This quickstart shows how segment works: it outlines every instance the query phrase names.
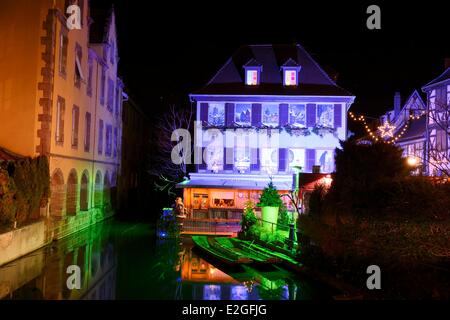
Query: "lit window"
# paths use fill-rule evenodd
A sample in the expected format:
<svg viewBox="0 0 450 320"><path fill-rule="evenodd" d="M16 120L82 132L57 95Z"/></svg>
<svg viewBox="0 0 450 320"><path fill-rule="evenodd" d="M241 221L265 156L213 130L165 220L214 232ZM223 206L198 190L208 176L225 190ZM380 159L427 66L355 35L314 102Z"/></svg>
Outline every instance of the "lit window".
<svg viewBox="0 0 450 320"><path fill-rule="evenodd" d="M275 104L264 104L262 108L262 121L264 125L272 127L275 127L279 125L279 105Z"/></svg>
<svg viewBox="0 0 450 320"><path fill-rule="evenodd" d="M217 103L219 104L209 104L208 113L208 123L213 126L224 126L225 124L225 106L222 102L222 104Z"/></svg>
<svg viewBox="0 0 450 320"><path fill-rule="evenodd" d="M285 85L288 86L296 86L297 84L297 71L295 70L285 70Z"/></svg>
<svg viewBox="0 0 450 320"><path fill-rule="evenodd" d="M289 170L293 172L293 167L298 167L305 168L305 149L291 148L288 152L288 156Z"/></svg>
<svg viewBox="0 0 450 320"><path fill-rule="evenodd" d="M247 70L246 73L246 84L249 85L257 85L258 83L258 71L256 70Z"/></svg>
<svg viewBox="0 0 450 320"><path fill-rule="evenodd" d="M334 154L333 150L316 150L316 164L320 165L320 172L323 173L330 173L334 171Z"/></svg>
<svg viewBox="0 0 450 320"><path fill-rule="evenodd" d="M278 172L278 149L276 148L262 148L260 149L261 161L261 172L264 172L269 174L273 174Z"/></svg>
<svg viewBox="0 0 450 320"><path fill-rule="evenodd" d="M319 104L317 110L318 123L323 126L332 128L334 124L334 112L333 105L323 104Z"/></svg>
<svg viewBox="0 0 450 320"><path fill-rule="evenodd" d="M207 155L206 159L207 165L207 169L212 171L215 172L222 171L223 169L223 147L221 146L216 146L213 144L207 147Z"/></svg>
<svg viewBox="0 0 450 320"><path fill-rule="evenodd" d="M300 128L306 127L306 106L303 104L293 104L289 106L289 124L298 127L302 127Z"/></svg>
<svg viewBox="0 0 450 320"><path fill-rule="evenodd" d="M245 125L250 126L251 124L251 117L252 105L250 104L236 104L235 109L235 122L240 125Z"/></svg>

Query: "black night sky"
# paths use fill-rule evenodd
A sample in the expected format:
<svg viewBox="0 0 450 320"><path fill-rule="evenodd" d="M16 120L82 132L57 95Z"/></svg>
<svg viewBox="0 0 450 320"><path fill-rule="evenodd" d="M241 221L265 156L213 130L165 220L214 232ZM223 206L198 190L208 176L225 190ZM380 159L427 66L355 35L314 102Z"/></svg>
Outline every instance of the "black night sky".
<svg viewBox="0 0 450 320"><path fill-rule="evenodd" d="M339 75L337 83L357 96L351 111L376 117L392 107L394 92L400 91L404 100L413 90L421 87L444 71L444 57L450 57L449 28L446 15L447 10L442 4L424 5L408 2L395 6L381 3L333 4L317 1L312 4L305 1L285 2L248 2L214 1L192 4L173 2L128 1L122 0L108 1L92 0L93 5L115 3L119 36L120 72L129 90L142 107L154 116L168 104L174 102L181 106L188 104L188 93L205 84L241 44L286 43L301 43L322 67L334 69ZM369 4L378 4L381 9L381 30L368 30L366 26L367 15L366 10Z"/></svg>

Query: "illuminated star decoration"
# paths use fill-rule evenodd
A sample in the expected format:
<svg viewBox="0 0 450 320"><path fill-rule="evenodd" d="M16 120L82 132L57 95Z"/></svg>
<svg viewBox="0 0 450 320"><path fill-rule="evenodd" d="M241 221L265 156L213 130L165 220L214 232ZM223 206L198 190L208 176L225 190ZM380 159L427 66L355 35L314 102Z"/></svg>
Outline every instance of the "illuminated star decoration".
<svg viewBox="0 0 450 320"><path fill-rule="evenodd" d="M378 127L378 129L382 138L392 138L394 135L395 126L390 124L387 120L383 125Z"/></svg>

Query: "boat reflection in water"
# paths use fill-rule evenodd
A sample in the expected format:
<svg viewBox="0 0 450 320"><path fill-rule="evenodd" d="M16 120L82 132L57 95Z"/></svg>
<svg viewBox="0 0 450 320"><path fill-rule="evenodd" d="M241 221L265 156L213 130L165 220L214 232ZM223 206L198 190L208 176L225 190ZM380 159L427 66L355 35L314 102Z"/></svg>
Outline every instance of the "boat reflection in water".
<svg viewBox="0 0 450 320"><path fill-rule="evenodd" d="M290 272L274 267L264 271L245 266L237 270L228 270L211 263L196 252L190 239L183 239L183 244L178 240L161 240L156 238L154 228L147 224L132 224L114 221L109 221L96 225L32 253L8 264L0 267L0 299L143 299L183 299L206 300L233 299L239 300L278 299L330 299L332 295L329 290L307 280L300 279ZM69 290L66 283L69 276L66 271L69 265L78 265L81 271L81 290Z"/></svg>
<svg viewBox="0 0 450 320"><path fill-rule="evenodd" d="M264 270L257 269L247 265L243 265L236 269L223 271L206 260L193 248L193 244L189 241L183 245L181 257L181 270L183 289L184 295L195 300L289 300L316 299L327 299L331 298L331 292L322 287L318 284L315 284L316 288L312 288L312 283L301 279L290 272L276 266L265 267ZM185 292L188 290L192 292Z"/></svg>

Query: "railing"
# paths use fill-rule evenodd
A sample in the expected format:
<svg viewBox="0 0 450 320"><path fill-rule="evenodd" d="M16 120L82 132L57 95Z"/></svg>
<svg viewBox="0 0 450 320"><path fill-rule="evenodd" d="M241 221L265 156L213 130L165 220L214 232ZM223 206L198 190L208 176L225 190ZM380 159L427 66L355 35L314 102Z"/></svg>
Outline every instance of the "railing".
<svg viewBox="0 0 450 320"><path fill-rule="evenodd" d="M295 226L292 231L291 230L291 225L287 225L283 224L275 223L259 218L257 218L256 226L258 226L260 232L257 236L259 240L266 242L271 242L278 243L283 246L287 245L291 248L295 243ZM292 239L290 237L291 232L293 232Z"/></svg>
<svg viewBox="0 0 450 320"><path fill-rule="evenodd" d="M182 225L181 234L197 234L214 235L237 234L241 229L240 220L236 219L217 219L213 220L205 219L188 219L190 218L182 220Z"/></svg>

